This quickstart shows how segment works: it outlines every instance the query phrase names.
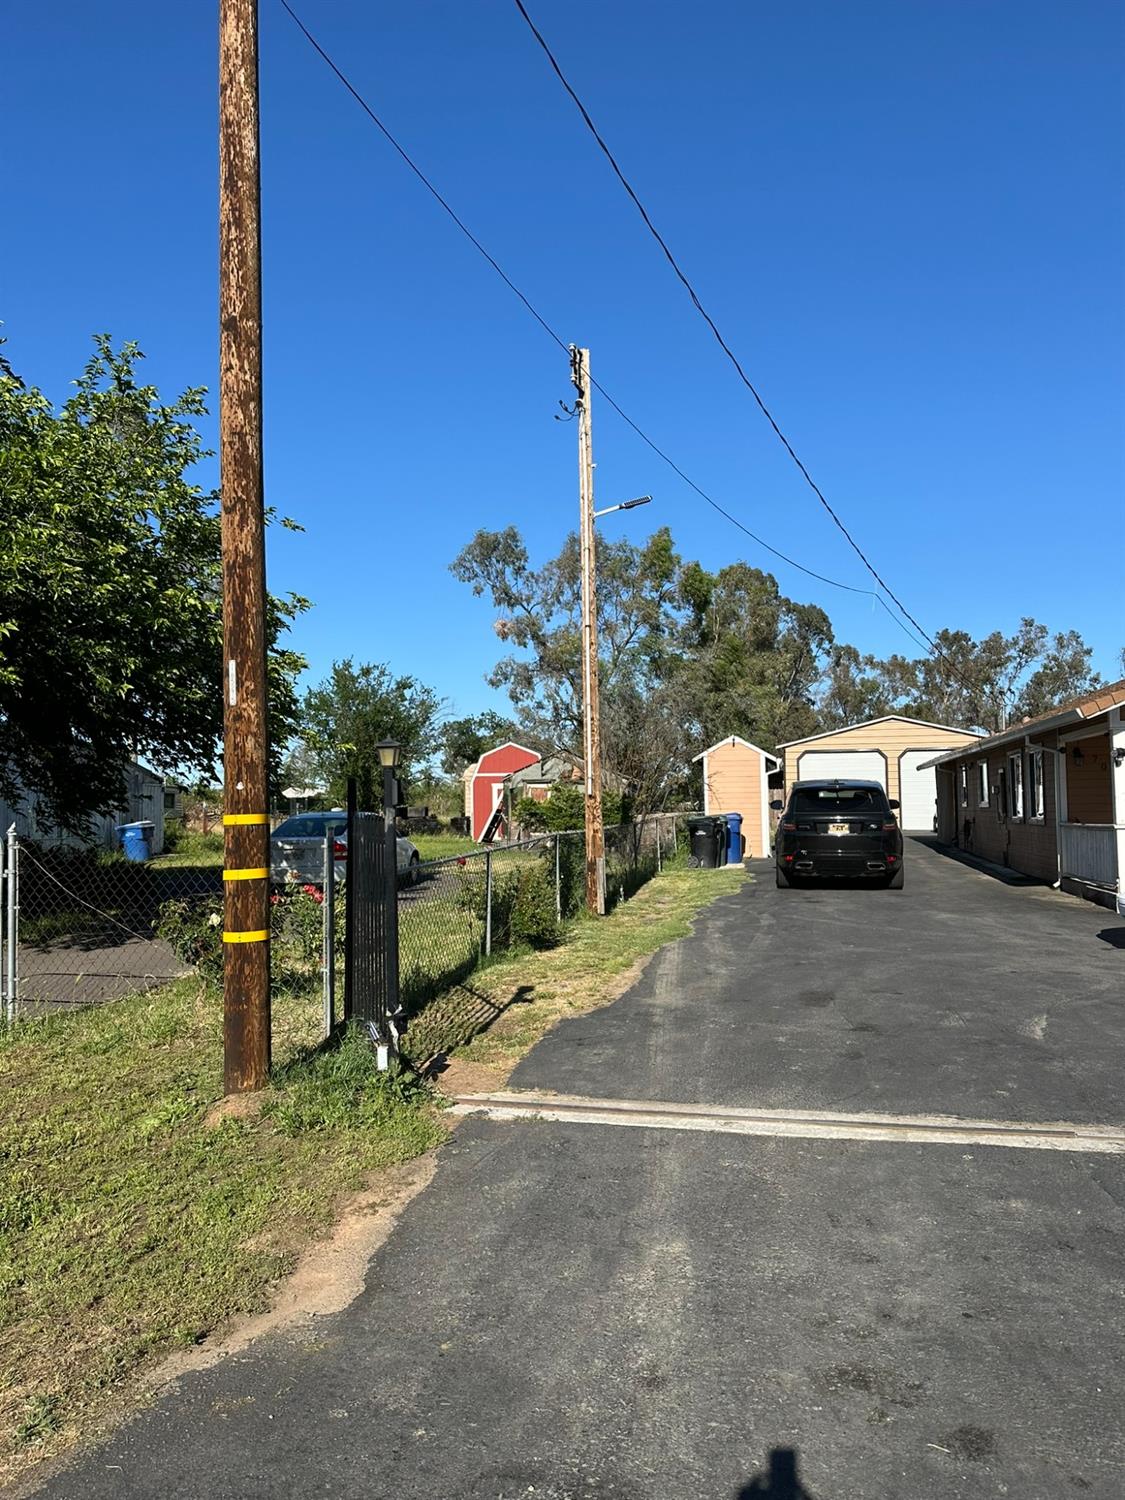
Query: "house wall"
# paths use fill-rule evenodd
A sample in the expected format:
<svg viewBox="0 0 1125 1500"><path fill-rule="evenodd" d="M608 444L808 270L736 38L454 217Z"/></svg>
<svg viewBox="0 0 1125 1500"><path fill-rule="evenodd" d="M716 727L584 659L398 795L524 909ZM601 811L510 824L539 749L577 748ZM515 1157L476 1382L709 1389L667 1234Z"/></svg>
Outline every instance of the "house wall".
<svg viewBox="0 0 1125 1500"><path fill-rule="evenodd" d="M1055 821L1056 805L1055 756L1051 753L1056 736L1031 737L1031 747L1043 746L1044 812L1042 819L1029 818L1025 788L1024 818L1011 818L1006 807L1008 756L1025 748L1018 743L995 748L986 754L967 755L952 763L952 777L946 768L939 768L939 837L979 857L1041 879L1055 881L1059 870ZM983 758L987 761L988 804L980 802L977 766ZM967 791L962 793L961 768L967 769Z"/></svg>
<svg viewBox="0 0 1125 1500"><path fill-rule="evenodd" d="M795 743L784 750L785 782L786 795L799 776L798 765L801 754L806 751L857 750L878 750L885 756L887 768L887 795L900 801L899 772L899 758L905 750L932 750L936 754L962 744L972 744L978 737L966 731L948 728L938 728L907 718L893 718L883 722L845 728L827 735Z"/></svg>
<svg viewBox="0 0 1125 1500"><path fill-rule="evenodd" d="M743 816L742 828L747 857L763 858L769 855L768 843L763 838L763 806L768 797L766 779L763 774L763 757L756 749L736 742L723 744L708 752L703 761L705 809L713 813L739 812Z"/></svg>
<svg viewBox="0 0 1125 1500"><path fill-rule="evenodd" d="M1067 821L1081 823L1108 824L1113 822L1112 790L1110 772L1110 750L1109 735L1107 731L1066 744ZM1074 751L1079 747L1083 757L1080 765L1075 761Z"/></svg>
<svg viewBox="0 0 1125 1500"><path fill-rule="evenodd" d="M164 844L163 779L136 763L129 763L124 772L126 800L122 810L111 814L93 816L89 823L89 832L85 836L61 831L50 827L40 815L39 798L35 793L25 794L13 807L0 801L0 837L14 822L18 838L39 842L50 848L117 848L116 825L126 822L150 821L154 824L152 850L154 854L163 853Z"/></svg>

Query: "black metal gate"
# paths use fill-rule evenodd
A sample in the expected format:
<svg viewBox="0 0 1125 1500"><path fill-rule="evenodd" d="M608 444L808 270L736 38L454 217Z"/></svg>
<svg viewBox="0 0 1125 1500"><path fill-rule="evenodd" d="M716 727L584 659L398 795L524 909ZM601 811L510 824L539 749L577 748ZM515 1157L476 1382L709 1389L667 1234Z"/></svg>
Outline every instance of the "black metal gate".
<svg viewBox="0 0 1125 1500"><path fill-rule="evenodd" d="M380 1042L394 1042L389 1022L397 1019L398 1006L397 917L397 882L394 856L388 857L394 836L393 829L388 831L383 814L355 811L349 818L347 873L344 884L345 914L345 1017L369 1024Z"/></svg>

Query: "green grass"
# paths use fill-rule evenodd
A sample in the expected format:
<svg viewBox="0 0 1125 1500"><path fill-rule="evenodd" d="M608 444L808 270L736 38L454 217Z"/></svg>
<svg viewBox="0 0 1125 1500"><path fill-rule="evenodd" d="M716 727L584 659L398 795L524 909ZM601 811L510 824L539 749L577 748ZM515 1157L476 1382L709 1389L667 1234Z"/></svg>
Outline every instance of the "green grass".
<svg viewBox="0 0 1125 1500"><path fill-rule="evenodd" d="M375 1072L370 1047L353 1037L333 1051L298 1058L279 1069L260 1118L203 1124L221 1077L221 1002L216 992L192 979L68 1017L18 1025L0 1039L0 1342L5 1354L0 1382L0 1479L27 1458L50 1452L98 1422L125 1379L164 1352L196 1342L225 1321L266 1307L272 1286L331 1215L341 1193L356 1188L371 1169L414 1157L441 1138L433 1103Z"/></svg>
<svg viewBox="0 0 1125 1500"><path fill-rule="evenodd" d="M154 858L150 863L153 868L160 869L192 867L199 868L222 867L224 843L222 831L204 833L180 828L170 823L166 827L166 852Z"/></svg>
<svg viewBox="0 0 1125 1500"><path fill-rule="evenodd" d="M463 854L480 853L482 847L470 838L455 834L420 834L409 836L419 851L420 857L423 861L447 858Z"/></svg>

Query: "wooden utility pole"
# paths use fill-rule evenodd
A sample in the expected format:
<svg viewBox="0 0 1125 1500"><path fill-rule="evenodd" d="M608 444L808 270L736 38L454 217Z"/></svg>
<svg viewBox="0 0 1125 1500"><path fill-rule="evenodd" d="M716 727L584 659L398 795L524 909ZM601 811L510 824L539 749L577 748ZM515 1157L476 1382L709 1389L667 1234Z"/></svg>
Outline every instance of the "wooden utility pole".
<svg viewBox="0 0 1125 1500"><path fill-rule="evenodd" d="M269 863L264 528L262 461L262 395L257 0L220 0L219 81L220 288L220 442L223 614L224 771L224 1080L227 1093L255 1090L267 1084L270 1065Z"/></svg>
<svg viewBox="0 0 1125 1500"><path fill-rule="evenodd" d="M584 739L586 886L586 899L589 912L600 916L605 914L605 878L597 628L596 567L594 516L594 485L590 407L589 350L571 347L571 376L577 392L576 408L578 420L582 626L582 696Z"/></svg>

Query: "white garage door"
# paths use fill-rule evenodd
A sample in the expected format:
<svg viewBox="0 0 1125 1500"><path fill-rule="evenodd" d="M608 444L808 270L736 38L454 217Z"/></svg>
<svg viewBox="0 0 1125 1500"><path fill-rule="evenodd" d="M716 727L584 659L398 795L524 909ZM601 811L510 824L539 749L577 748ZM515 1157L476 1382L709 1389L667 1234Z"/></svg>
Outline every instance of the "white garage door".
<svg viewBox="0 0 1125 1500"><path fill-rule="evenodd" d="M798 758L797 779L856 779L877 781L886 789L886 765L883 755L876 751L805 751Z"/></svg>
<svg viewBox="0 0 1125 1500"><path fill-rule="evenodd" d="M940 754L941 750L911 750L903 753L900 762L900 774L901 826L906 830L918 832L932 832L936 813L936 769L918 770L919 764Z"/></svg>

